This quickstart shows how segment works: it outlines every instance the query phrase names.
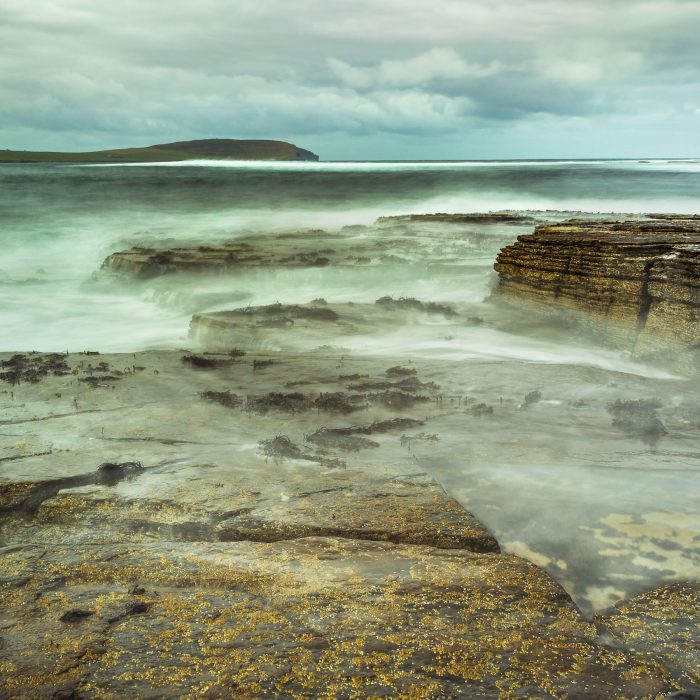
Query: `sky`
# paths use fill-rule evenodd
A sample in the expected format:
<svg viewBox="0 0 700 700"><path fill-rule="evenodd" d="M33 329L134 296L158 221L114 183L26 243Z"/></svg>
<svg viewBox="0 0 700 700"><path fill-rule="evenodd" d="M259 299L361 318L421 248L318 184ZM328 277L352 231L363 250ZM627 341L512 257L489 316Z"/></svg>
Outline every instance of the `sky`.
<svg viewBox="0 0 700 700"><path fill-rule="evenodd" d="M84 150L145 145L195 138L268 138L288 140L317 153L324 159L463 159L649 157L700 157L700 0L166 0L0 0L0 148L39 150Z"/></svg>

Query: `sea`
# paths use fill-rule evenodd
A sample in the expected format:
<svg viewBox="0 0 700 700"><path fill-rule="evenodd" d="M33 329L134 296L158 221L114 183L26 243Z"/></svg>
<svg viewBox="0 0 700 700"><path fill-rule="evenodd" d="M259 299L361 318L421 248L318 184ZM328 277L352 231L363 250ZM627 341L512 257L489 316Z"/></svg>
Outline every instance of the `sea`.
<svg viewBox="0 0 700 700"><path fill-rule="evenodd" d="M651 213L700 214L700 158L680 160L565 160L430 162L272 162L193 161L142 165L0 164L0 348L4 351L76 351L125 352L190 346L189 323L193 314L252 305L313 301L371 303L386 295L469 306L472 317L493 315L494 261L499 249L532 229L532 225L469 225L460 230L429 222L417 231L414 257L386 255L385 264L349 268L253 269L235 274L185 279L172 275L139 282L104 273L101 262L111 253L136 246L159 248L213 244L241 237L270 243L300 231L316 231L324 244L350 232L363 244L388 231L385 217L438 213L517 212L543 221L595 214L621 217ZM460 363L496 396L522 396L537 389L543 397L538 406L513 418L446 423L440 444L415 449L410 456L495 531L504 548L546 567L587 610L597 610L652 583L700 575L700 390L695 381L658 366L649 367L623 352L559 332L527 328L515 314L510 322L455 325L449 333L421 327L387 335L382 328L353 340L352 353ZM604 408L608 401L658 397L667 435L652 446L617 432ZM570 408L589 400L602 406L597 419L581 418Z"/></svg>
<svg viewBox="0 0 700 700"><path fill-rule="evenodd" d="M138 245L159 247L215 242L253 233L265 234L303 229L324 229L330 234L350 225L371 225L378 217L404 214L550 210L633 213L700 213L700 160L679 161L296 162L248 162L202 161L124 166L0 164L0 289L4 298L0 312L2 347L9 349L127 351L183 345L191 312L209 309L182 291L162 289L159 285L121 288L97 283L96 274L108 253ZM300 302L320 296L340 300L355 284L342 276L325 275L318 280L324 289L313 289L313 282L300 272L301 289L294 275L283 275ZM443 299L445 280L438 274L395 280L385 274L368 292L407 293L419 286L423 297ZM476 251L482 274L473 276L458 291L471 299L479 296L490 281L496 249ZM270 303L285 293L269 276L232 291L254 303Z"/></svg>

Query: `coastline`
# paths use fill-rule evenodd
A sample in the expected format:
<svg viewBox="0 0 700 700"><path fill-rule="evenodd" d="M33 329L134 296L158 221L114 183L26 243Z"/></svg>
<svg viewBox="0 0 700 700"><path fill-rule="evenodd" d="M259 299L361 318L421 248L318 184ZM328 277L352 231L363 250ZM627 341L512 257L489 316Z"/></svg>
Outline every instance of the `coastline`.
<svg viewBox="0 0 700 700"><path fill-rule="evenodd" d="M118 697L138 693L196 697L250 696L313 697L324 689L392 697L509 697L531 687L532 696L563 696L573 689L599 697L656 698L698 682L693 657L682 654L684 629L695 623L696 587L671 582L694 572L691 472L674 473L665 463L693 459L695 419L693 381L603 348L563 320L482 299L489 291L484 275L500 246L563 217L562 212L395 216L329 233L314 228L180 240L149 232L149 246L127 235L81 291L125 289L132 295L157 294L192 309L185 348L115 354L83 353L1 353L0 541L5 622L0 632L8 696ZM614 408L656 399L641 423ZM405 291L432 277L443 282L411 297ZM309 290L327 288L333 298L312 297ZM633 500L624 491L631 478L636 484ZM663 428L650 436L645 420ZM333 295L332 279L347 286ZM254 282L255 295L237 292ZM43 639L39 654L27 643ZM389 296L395 279L406 285Z"/></svg>

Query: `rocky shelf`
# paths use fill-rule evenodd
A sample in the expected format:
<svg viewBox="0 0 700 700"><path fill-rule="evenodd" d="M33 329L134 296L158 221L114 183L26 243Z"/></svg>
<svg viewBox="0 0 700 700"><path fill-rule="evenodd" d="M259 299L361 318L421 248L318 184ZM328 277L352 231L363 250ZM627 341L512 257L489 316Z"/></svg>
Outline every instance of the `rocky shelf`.
<svg viewBox="0 0 700 700"><path fill-rule="evenodd" d="M267 232L263 235L246 233L235 238L205 245L193 245L185 243L167 248L140 245L114 252L105 259L102 268L103 274L111 274L146 280L175 273L213 273L239 274L246 270L278 268L373 267L386 265L441 264L461 266L474 250L490 249L495 235L483 233L483 225L504 225L497 234L503 242L511 239L513 228L527 230L533 219L514 215L476 215L384 217L371 226L358 225L348 226L339 231L306 230L285 232Z"/></svg>
<svg viewBox="0 0 700 700"><path fill-rule="evenodd" d="M505 324L531 325L536 314L504 313L505 306L385 296L375 300L234 306L227 292L211 311L192 317L188 349L107 355L96 353L0 353L0 698L213 698L640 698L690 697L699 684L700 606L697 583L677 581L695 551L694 524L637 528L613 499L602 499L571 541L569 533L544 554L520 540L540 503L499 506L516 512L501 541L418 465L430 454L431 473L440 474L439 463L455 452L468 461L546 460L554 442L536 437L555 423L569 441L571 421L596 438L577 447L581 461L625 468L614 456L644 443L658 454L693 459L697 406L647 396L646 378L587 367L584 387L575 369L534 363L494 371L490 363L410 356L400 351L403 333L422 334L425 342L481 328L492 339ZM501 293L531 299L537 309L586 309L630 348L670 340L658 327L673 303L669 324L684 319L691 334L693 250L700 226L695 218L659 217L618 222L584 220L542 226L500 253ZM110 273L145 279L178 273L237 272L263 269L425 264L462 265L464 250L496 250L482 225L494 225L499 245L535 218L503 213L388 217L371 229L350 226L335 234L304 231L161 249L137 247L110 255L103 268ZM590 618L574 603L594 599L597 611L628 593L630 597ZM391 352L366 349L376 331L394 339ZM601 573L590 572L592 557L602 558L601 547L609 558ZM490 522L472 492L459 498ZM649 583L649 560L660 570ZM559 217L539 212L536 222Z"/></svg>
<svg viewBox="0 0 700 700"><path fill-rule="evenodd" d="M249 347L272 347L286 351L297 350L314 343L320 345L331 343L341 346L349 337L364 334L369 336L375 328L399 329L415 321L427 321L448 328L455 323L478 323L479 319L462 318L453 305L436 302L423 302L414 298L386 296L378 299L372 304L353 303L331 304L322 299L299 305L278 304L245 307L224 311L195 314L190 322L190 337L205 348L221 350L242 345Z"/></svg>
<svg viewBox="0 0 700 700"><path fill-rule="evenodd" d="M0 698L313 698L388 697L455 698L658 698L700 682L697 672L698 614L697 587L677 585L623 604L592 622L586 619L560 585L535 564L501 550L491 533L429 477L396 457L407 441L433 439L424 427L444 402L436 383L415 366L391 366L378 376L376 360L318 354L264 358L235 350L215 353L155 352L121 355L27 353L1 356L0 559ZM668 600L669 606L651 606L650 599ZM286 315L311 307L286 307ZM663 649L654 648L663 628ZM287 435L278 434L282 416Z"/></svg>
<svg viewBox="0 0 700 700"><path fill-rule="evenodd" d="M632 351L639 357L660 357L669 349L696 349L700 343L700 225L697 217L658 215L657 219L621 221L600 221L574 220L537 227L532 234L519 236L516 243L502 249L494 266L499 275L498 296L519 300L546 311L565 310L584 313L579 318L586 325L620 347Z"/></svg>

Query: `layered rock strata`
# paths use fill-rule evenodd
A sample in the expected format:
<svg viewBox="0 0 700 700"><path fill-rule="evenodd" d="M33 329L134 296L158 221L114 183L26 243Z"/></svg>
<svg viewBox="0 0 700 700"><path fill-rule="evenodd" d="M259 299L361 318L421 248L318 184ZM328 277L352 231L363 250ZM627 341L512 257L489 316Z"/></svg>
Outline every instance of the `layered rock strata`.
<svg viewBox="0 0 700 700"><path fill-rule="evenodd" d="M656 219L612 222L573 220L557 224L538 226L533 234L519 236L517 242L500 250L495 266L499 276L498 294L515 297L547 311L570 310L586 313L591 328L601 331L618 346L633 351L640 356L651 356L669 347L695 348L700 342L700 225L695 217L665 217Z"/></svg>

